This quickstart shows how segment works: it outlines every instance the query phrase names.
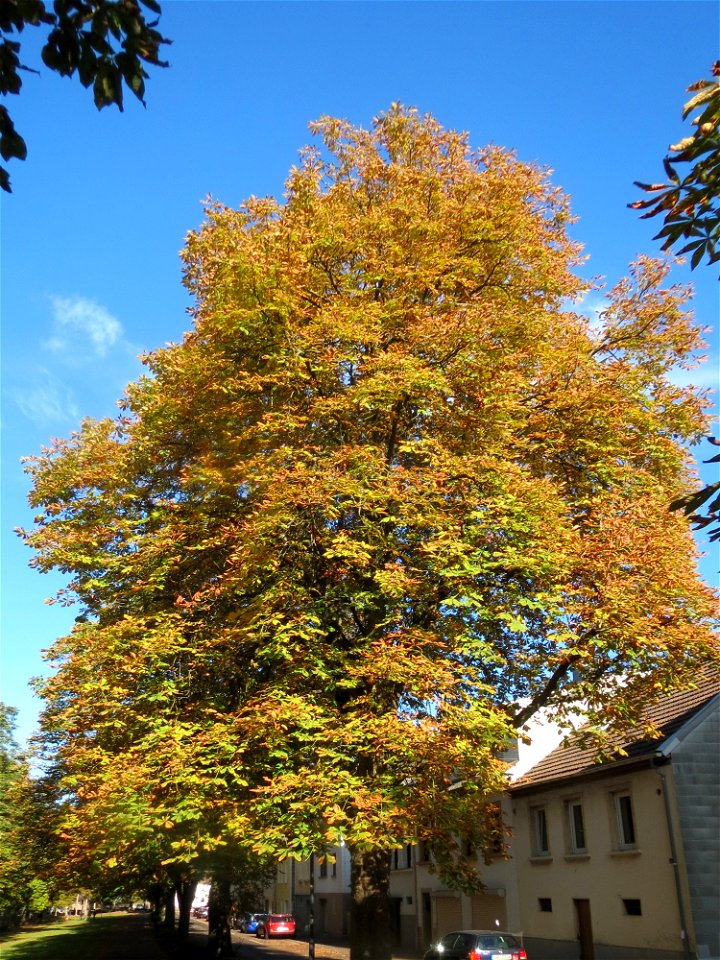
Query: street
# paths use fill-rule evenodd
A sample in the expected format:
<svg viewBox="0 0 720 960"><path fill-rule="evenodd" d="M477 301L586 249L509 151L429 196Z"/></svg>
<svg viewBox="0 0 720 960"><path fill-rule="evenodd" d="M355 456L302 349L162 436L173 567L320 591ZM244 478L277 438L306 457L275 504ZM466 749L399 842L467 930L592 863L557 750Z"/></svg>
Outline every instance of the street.
<svg viewBox="0 0 720 960"><path fill-rule="evenodd" d="M254 934L244 934L232 930L232 938L234 953L239 960L287 960L292 957L309 958L309 944L307 938L281 938L266 940L256 938ZM320 936L315 943L315 960L349 960L350 950L348 943L327 942ZM416 952L399 950L392 953L395 960L414 960L418 957L422 956L422 952ZM191 920L191 932L194 938L198 935L207 933L207 925L204 921Z"/></svg>
<svg viewBox="0 0 720 960"><path fill-rule="evenodd" d="M242 960L286 960L291 957L300 957L307 958L309 954L309 944L307 939L293 938L280 938L265 940L258 938L253 934L245 934L232 930L232 939L235 956ZM315 942L315 960L349 960L350 951L348 946ZM191 920L191 933L193 937L207 934L207 923L200 920Z"/></svg>
<svg viewBox="0 0 720 960"><path fill-rule="evenodd" d="M307 958L309 954L309 945L307 941L299 940L293 938L265 940L259 939L252 935L233 932L233 945L236 957L240 960L286 960L290 957L302 957ZM315 951L316 960L347 960L349 956L349 948L316 944Z"/></svg>

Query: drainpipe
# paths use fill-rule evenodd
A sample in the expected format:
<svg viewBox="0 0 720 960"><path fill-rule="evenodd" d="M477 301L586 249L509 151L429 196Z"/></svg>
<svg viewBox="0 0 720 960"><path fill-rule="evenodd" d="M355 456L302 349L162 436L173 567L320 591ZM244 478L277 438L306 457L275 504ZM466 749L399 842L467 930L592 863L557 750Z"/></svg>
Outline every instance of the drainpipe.
<svg viewBox="0 0 720 960"><path fill-rule="evenodd" d="M681 925L681 937L683 944L683 951L685 960L691 960L690 946L687 929L686 915L679 866L674 828L666 777L658 768L658 763L667 761L665 757L657 757L652 760L653 770L661 780L667 827L671 850L671 863L673 867L677 901Z"/></svg>
<svg viewBox="0 0 720 960"><path fill-rule="evenodd" d="M309 924L309 953L308 951L309 960L315 960L315 855L313 851L310 860L310 888L309 905L310 909Z"/></svg>

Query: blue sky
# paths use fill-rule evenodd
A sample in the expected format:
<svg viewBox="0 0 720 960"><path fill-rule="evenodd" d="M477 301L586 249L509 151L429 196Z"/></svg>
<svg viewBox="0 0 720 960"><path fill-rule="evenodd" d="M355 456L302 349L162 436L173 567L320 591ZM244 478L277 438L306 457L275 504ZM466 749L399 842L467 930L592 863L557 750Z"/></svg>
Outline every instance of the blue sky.
<svg viewBox="0 0 720 960"><path fill-rule="evenodd" d="M14 194L2 197L2 699L19 708L18 739L22 741L34 727L39 706L27 686L28 678L46 671L40 652L71 627L74 611L43 603L63 583L61 576L41 576L28 568L29 553L12 531L31 522L21 457L38 452L52 437L68 435L83 417L113 415L126 383L140 374L139 354L181 337L189 323L178 255L187 233L202 223L202 201L209 196L234 206L250 195L281 194L286 174L309 137L307 123L326 113L366 125L395 100L434 114L444 126L468 131L474 147L492 142L516 149L520 158L552 168L554 182L569 192L578 222L572 229L590 257L584 274L618 280L638 253L656 253L659 224L640 220L626 204L639 196L632 181L662 179L661 156L685 130L680 113L687 84L708 74L719 45L718 5L714 2L582 2L260 2L165 0L160 28L174 43L167 51L170 69L151 71L144 108L129 95L123 115L113 108L98 113L79 83L47 73L25 75L22 94L9 104L16 126L29 143L28 160L10 164ZM704 325L718 324L718 272L704 266L693 272L675 267L673 279L696 285L695 312ZM716 329L711 335L710 360L693 374L693 381L717 388L718 342ZM40 66L37 40L30 29L23 37L26 63ZM712 556L700 568L711 583L719 566Z"/></svg>

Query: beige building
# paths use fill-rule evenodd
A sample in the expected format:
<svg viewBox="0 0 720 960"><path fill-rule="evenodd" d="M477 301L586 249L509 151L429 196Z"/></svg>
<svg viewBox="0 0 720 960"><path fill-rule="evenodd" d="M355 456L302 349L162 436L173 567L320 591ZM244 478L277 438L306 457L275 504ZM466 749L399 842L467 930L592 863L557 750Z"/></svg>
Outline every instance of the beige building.
<svg viewBox="0 0 720 960"><path fill-rule="evenodd" d="M314 863L314 882L315 930L316 936L346 937L349 932L350 906L350 857L347 848L341 844L328 849L325 855L316 855ZM298 914L303 920L304 924L308 923L310 912L309 896L310 886L310 863L307 861L298 865L298 884L296 888L296 899Z"/></svg>
<svg viewBox="0 0 720 960"><path fill-rule="evenodd" d="M350 909L350 856L344 845L328 849L325 855L316 855L313 862L288 859L278 862L273 882L265 891L265 907L269 912L290 913L296 917L298 935L308 934L311 913L311 887L313 887L314 927L316 937L328 936L341 938L348 936Z"/></svg>
<svg viewBox="0 0 720 960"><path fill-rule="evenodd" d="M295 884L295 877L297 866L294 860L286 859L276 863L274 881L265 891L265 900L264 907L267 912L276 913L293 913L293 892Z"/></svg>
<svg viewBox="0 0 720 960"><path fill-rule="evenodd" d="M424 949L444 934L454 929L487 928L520 931L520 916L513 861L498 850L490 862L480 867L484 885L482 892L471 895L448 889L431 869L431 863L422 844L414 844L392 851L390 889L393 905L395 941L398 946L411 949Z"/></svg>
<svg viewBox="0 0 720 960"><path fill-rule="evenodd" d="M646 714L662 733L656 740L629 737L623 745L626 755L598 765L591 752L562 744L557 729L538 720L530 730L534 743L520 748L515 780L500 803L504 821L511 829L509 849L479 866L485 888L473 897L448 889L434 873L422 844L409 844L390 852L392 912L396 946L420 951L444 934L458 928L505 928L521 937L532 960L720 960L720 680L716 671L699 676L698 689L666 698ZM315 936L345 937L350 930L350 859L346 847L334 847L314 863ZM301 932L306 928L310 909L310 864L285 862L267 902L273 909L294 912Z"/></svg>
<svg viewBox="0 0 720 960"><path fill-rule="evenodd" d="M716 674L701 675L697 690L675 695L648 710L648 718L662 731L659 739L630 738L623 745L627 755L598 765L591 752L572 746L559 746L523 776L512 788L514 836L513 853L516 868L521 921L528 951L533 960L672 960L720 957L720 685Z"/></svg>

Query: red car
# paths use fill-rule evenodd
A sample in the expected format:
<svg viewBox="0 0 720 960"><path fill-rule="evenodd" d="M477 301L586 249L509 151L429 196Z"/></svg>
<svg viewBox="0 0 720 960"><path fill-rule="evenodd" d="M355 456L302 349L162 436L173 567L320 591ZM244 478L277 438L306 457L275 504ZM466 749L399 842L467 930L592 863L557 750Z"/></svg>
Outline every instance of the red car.
<svg viewBox="0 0 720 960"><path fill-rule="evenodd" d="M286 937L295 935L296 927L295 919L290 914L270 914L259 923L256 929L256 937L267 939L271 937Z"/></svg>

